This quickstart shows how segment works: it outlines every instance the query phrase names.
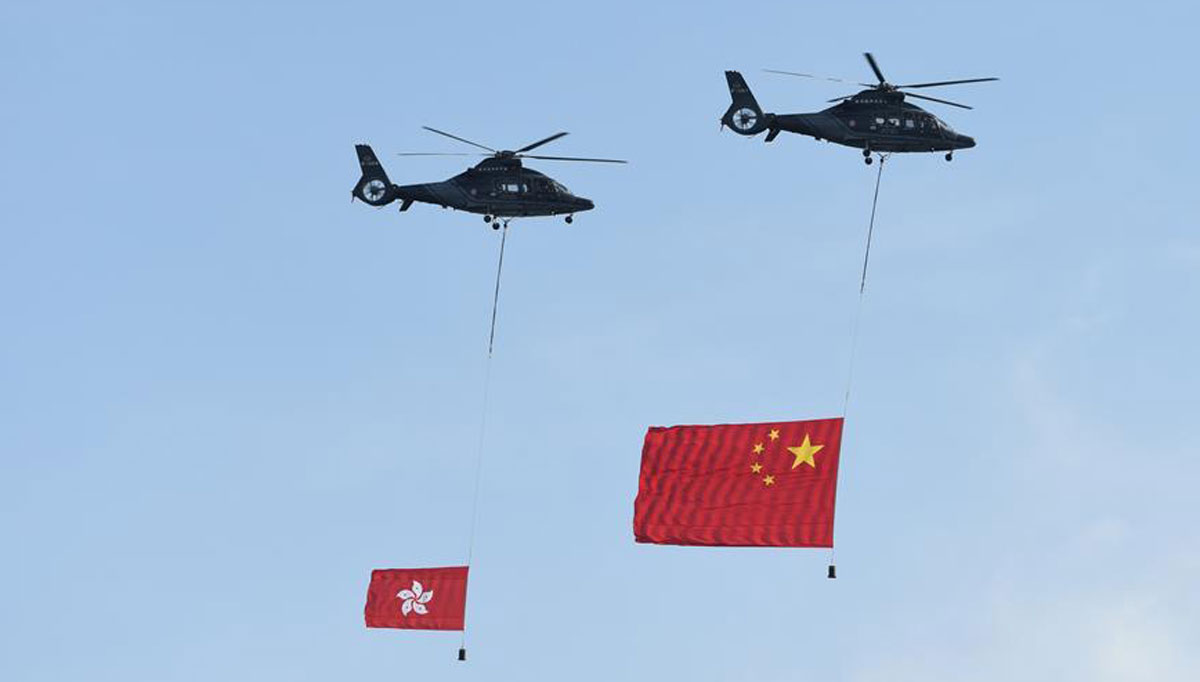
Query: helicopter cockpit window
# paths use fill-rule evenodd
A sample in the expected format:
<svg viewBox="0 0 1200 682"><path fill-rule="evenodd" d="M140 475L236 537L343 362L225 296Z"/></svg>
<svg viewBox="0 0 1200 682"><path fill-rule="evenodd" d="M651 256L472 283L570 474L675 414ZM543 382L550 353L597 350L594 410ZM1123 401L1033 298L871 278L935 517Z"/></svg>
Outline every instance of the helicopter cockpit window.
<svg viewBox="0 0 1200 682"><path fill-rule="evenodd" d="M568 189L564 186L556 181L551 181L555 191L560 194L569 195L570 193Z"/></svg>
<svg viewBox="0 0 1200 682"><path fill-rule="evenodd" d="M915 121L911 118L906 118L904 122L905 124L905 128L910 129L915 129Z"/></svg>

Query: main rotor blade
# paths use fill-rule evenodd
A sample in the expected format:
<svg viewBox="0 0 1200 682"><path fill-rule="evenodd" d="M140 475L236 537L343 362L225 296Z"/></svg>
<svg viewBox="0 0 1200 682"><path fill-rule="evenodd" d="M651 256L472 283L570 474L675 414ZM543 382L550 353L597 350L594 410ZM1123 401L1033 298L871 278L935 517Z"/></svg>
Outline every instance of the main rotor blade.
<svg viewBox="0 0 1200 682"><path fill-rule="evenodd" d="M486 146L434 128L426 126L422 126L424 129L434 133L439 134L464 143L496 153L496 150Z"/></svg>
<svg viewBox="0 0 1200 682"><path fill-rule="evenodd" d="M922 95L914 93L905 93L905 97L911 97L926 100L937 102L965 109L973 109L973 107L966 105L950 101Z"/></svg>
<svg viewBox="0 0 1200 682"><path fill-rule="evenodd" d="M993 77L979 78L935 82L901 85L897 85L896 88L919 88L941 86L958 84L984 82L991 81L997 81L1000 79Z"/></svg>
<svg viewBox="0 0 1200 682"><path fill-rule="evenodd" d="M881 84L887 82L881 71L872 53L866 52L864 55L873 71Z"/></svg>
<svg viewBox="0 0 1200 682"><path fill-rule="evenodd" d="M851 83L865 87L874 87L872 84L858 83L834 77L820 76L809 74L782 70L768 69L763 69L764 72L802 77L814 79L831 81L841 83Z"/></svg>
<svg viewBox="0 0 1200 682"><path fill-rule="evenodd" d="M854 95L849 95L827 100L828 103L838 102L851 99Z"/></svg>
<svg viewBox="0 0 1200 682"><path fill-rule="evenodd" d="M624 164L629 162L622 160L599 158L571 157L536 155L521 154L521 158L527 158L543 160L574 161L586 162L617 163Z"/></svg>
<svg viewBox="0 0 1200 682"><path fill-rule="evenodd" d="M424 153L402 152L400 153L396 153L397 156L469 156L474 157L479 156L483 157L490 156L489 154L475 153Z"/></svg>
<svg viewBox="0 0 1200 682"><path fill-rule="evenodd" d="M560 138L568 134L567 132L560 132L536 142L535 142L513 151L518 154L524 152L530 151L538 147Z"/></svg>

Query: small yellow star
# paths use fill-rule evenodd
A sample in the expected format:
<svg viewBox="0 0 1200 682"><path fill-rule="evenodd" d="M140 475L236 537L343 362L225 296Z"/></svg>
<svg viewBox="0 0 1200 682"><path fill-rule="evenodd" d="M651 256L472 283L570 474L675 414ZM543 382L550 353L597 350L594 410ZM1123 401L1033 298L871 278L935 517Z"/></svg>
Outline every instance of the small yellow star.
<svg viewBox="0 0 1200 682"><path fill-rule="evenodd" d="M756 474L761 472L762 468L761 464L755 461L751 466L752 473Z"/></svg>
<svg viewBox="0 0 1200 682"><path fill-rule="evenodd" d="M769 439L773 441L779 438L779 429L772 429L769 433Z"/></svg>
<svg viewBox="0 0 1200 682"><path fill-rule="evenodd" d="M765 485L768 486L774 485L775 481L775 477L771 475L767 475L762 479Z"/></svg>
<svg viewBox="0 0 1200 682"><path fill-rule="evenodd" d="M793 446L786 448L796 457L791 468L794 469L802 463L806 463L811 467L815 468L815 462L813 456L822 449L824 445L812 445L808 434L806 434L802 443L800 446Z"/></svg>
<svg viewBox="0 0 1200 682"><path fill-rule="evenodd" d="M761 442L755 444L753 448L754 454L760 454L764 452L764 446Z"/></svg>

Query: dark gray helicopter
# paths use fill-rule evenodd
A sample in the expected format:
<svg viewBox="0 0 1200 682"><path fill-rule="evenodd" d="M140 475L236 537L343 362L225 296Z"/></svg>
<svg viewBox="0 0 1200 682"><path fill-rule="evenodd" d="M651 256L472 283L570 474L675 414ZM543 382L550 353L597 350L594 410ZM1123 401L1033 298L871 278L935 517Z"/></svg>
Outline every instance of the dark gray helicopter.
<svg viewBox="0 0 1200 682"><path fill-rule="evenodd" d="M772 142L782 130L861 149L866 163L872 163L871 152L923 152L946 151L945 159L950 162L954 150L974 147L976 143L972 137L955 132L950 126L933 114L905 101L906 96L971 109L968 105L900 90L999 80L995 78L979 78L899 85L887 83L872 53L863 53L879 82L875 85L856 83L868 89L856 94L832 99L839 104L819 112L802 114L775 114L762 111L741 74L736 71L725 71L733 102L720 121L741 135L752 136L767 130L766 142ZM811 78L819 78L805 73L769 70L769 72ZM848 82L835 78L823 78L834 82Z"/></svg>
<svg viewBox="0 0 1200 682"><path fill-rule="evenodd" d="M548 156L526 154L531 150L567 135L561 132L515 150L497 150L427 126L427 130L491 152L491 154L459 153L405 153L400 156L487 156L482 162L445 181L425 184L397 185L391 183L370 146L356 145L362 176L352 190L352 196L376 207L381 207L397 200L401 202L400 211L406 211L413 202L422 202L484 215L484 220L498 230L501 222L516 217L566 215L565 222L572 223L574 213L594 209L592 200L573 195L566 187L538 171L523 167L522 158L548 160L611 163L627 163L622 160L594 158Z"/></svg>

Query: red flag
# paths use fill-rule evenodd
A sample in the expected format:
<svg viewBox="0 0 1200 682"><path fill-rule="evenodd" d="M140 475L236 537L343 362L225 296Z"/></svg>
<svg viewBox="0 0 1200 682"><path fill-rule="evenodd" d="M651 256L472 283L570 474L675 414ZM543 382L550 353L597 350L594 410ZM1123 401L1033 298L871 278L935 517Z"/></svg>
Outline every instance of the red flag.
<svg viewBox="0 0 1200 682"><path fill-rule="evenodd" d="M843 418L835 418L793 422L703 426L651 427L645 435L638 494L635 504L634 531L637 542L683 545L832 547L837 473Z"/></svg>
<svg viewBox="0 0 1200 682"><path fill-rule="evenodd" d="M372 572L365 609L366 627L445 630L464 630L468 566L456 567L412 569L377 569Z"/></svg>

